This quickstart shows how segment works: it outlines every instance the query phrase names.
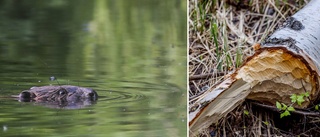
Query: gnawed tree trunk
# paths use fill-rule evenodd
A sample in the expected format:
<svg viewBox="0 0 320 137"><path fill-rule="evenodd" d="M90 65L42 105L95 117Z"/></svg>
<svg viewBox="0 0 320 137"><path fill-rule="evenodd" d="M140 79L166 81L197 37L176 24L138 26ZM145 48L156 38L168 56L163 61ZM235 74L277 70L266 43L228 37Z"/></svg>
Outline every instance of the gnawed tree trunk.
<svg viewBox="0 0 320 137"><path fill-rule="evenodd" d="M256 53L247 59L246 63L222 82L209 91L205 93L195 102L189 107L189 126L191 136L196 135L198 131L209 126L211 124L215 123L243 102L246 98L258 101L265 104L274 105L276 101L282 102L286 104L291 104L290 95L310 92L310 98L300 106L294 106L297 108L306 108L319 99L319 86L320 64L320 0L313 0L301 10L291 17L263 43L254 46Z"/></svg>

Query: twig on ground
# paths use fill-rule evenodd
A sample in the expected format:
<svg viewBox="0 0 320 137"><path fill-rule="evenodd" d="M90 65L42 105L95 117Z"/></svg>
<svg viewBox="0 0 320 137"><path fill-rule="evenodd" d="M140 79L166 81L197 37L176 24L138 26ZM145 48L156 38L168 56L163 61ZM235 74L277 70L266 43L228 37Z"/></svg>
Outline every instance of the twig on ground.
<svg viewBox="0 0 320 137"><path fill-rule="evenodd" d="M300 115L307 116L320 116L320 112L314 112L299 110L295 109L297 110L290 112L293 113ZM279 109L274 106L267 105L255 102L252 102L252 104L260 107L266 108L273 111L278 112L280 113Z"/></svg>

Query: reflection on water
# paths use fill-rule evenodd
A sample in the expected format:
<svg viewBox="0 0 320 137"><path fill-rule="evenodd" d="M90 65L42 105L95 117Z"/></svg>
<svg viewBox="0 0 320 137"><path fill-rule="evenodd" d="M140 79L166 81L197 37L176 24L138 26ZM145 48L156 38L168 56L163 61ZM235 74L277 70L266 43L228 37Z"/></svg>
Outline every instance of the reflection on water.
<svg viewBox="0 0 320 137"><path fill-rule="evenodd" d="M96 88L100 95L99 100L95 105L76 110L62 109L54 109L40 106L36 103L30 103L20 102L10 99L1 99L1 117L4 121L0 122L7 129L2 132L8 135L41 136L47 135L58 136L66 135L83 136L164 136L179 136L184 134L182 129L185 119L184 111L182 111L183 106L180 101L183 99L181 93L182 89L173 85L167 84L167 86L145 82L113 81L115 83L126 85L122 87L111 86L107 89Z"/></svg>
<svg viewBox="0 0 320 137"><path fill-rule="evenodd" d="M140 0L119 0L115 1L97 0L92 1L82 0L50 0L46 1L38 0L27 1L11 0L0 0L0 116L1 136L23 136L27 137L48 136L91 136L95 137L116 136L186 136L186 66L186 1L180 0L164 0L160 1ZM68 84L92 88L97 91L100 96L96 104L79 109L55 109L46 107L33 103L19 102L13 99L7 98L33 86L58 85L56 81L49 81L50 76L57 76L59 84Z"/></svg>

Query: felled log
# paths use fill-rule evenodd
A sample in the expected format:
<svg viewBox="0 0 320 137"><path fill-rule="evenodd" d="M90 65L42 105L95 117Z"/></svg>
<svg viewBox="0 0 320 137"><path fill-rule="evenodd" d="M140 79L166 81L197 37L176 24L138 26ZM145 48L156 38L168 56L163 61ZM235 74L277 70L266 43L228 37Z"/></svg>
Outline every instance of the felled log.
<svg viewBox="0 0 320 137"><path fill-rule="evenodd" d="M293 94L298 94L307 92L311 93L307 100L300 106L296 105L295 108L305 108L311 105L315 102L319 100L319 87L320 65L320 0L313 0L297 13L287 19L287 21L262 43L254 45L255 54L247 59L243 66L242 66L222 82L203 94L201 97L190 105L189 112L189 127L191 136L196 135L198 131L209 126L225 116L236 107L240 105L245 99L249 99L258 101L264 104L273 105L278 101L287 104L291 104L290 96Z"/></svg>

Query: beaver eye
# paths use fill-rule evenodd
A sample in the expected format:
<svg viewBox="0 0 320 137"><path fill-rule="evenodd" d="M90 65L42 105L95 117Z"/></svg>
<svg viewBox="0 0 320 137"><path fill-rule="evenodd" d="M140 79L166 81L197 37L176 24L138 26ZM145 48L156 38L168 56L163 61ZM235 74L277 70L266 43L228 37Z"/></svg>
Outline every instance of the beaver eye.
<svg viewBox="0 0 320 137"><path fill-rule="evenodd" d="M66 93L66 91L64 90L60 90L59 93L59 95L65 95Z"/></svg>

